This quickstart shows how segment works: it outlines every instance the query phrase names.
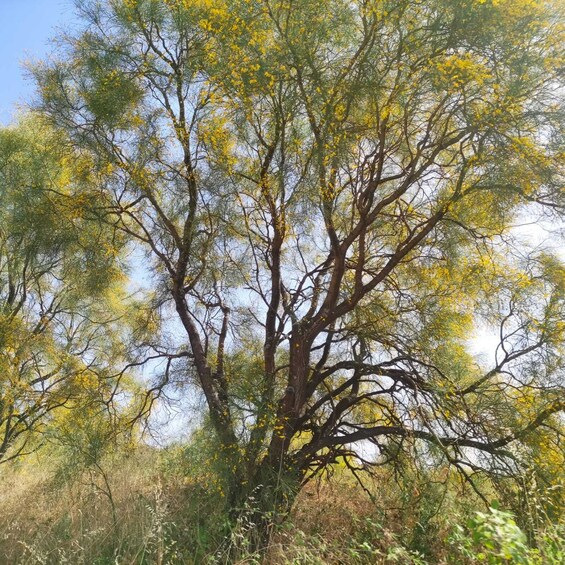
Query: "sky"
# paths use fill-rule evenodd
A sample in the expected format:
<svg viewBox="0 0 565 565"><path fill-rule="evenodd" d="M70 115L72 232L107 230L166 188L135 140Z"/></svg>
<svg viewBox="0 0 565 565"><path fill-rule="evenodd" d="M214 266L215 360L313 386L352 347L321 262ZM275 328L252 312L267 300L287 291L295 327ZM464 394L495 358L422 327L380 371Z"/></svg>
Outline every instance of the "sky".
<svg viewBox="0 0 565 565"><path fill-rule="evenodd" d="M27 76L22 64L26 61L41 59L51 51L49 40L57 35L57 28L67 28L72 24L74 11L72 0L0 0L0 124L6 125L12 121L18 106L30 101L34 92L33 81Z"/></svg>

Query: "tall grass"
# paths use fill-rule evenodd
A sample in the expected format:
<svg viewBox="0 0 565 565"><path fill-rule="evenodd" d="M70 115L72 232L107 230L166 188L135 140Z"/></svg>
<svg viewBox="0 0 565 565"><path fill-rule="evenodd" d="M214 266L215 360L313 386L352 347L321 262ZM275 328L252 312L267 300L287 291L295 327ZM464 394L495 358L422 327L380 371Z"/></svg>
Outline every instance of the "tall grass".
<svg viewBox="0 0 565 565"><path fill-rule="evenodd" d="M529 565L555 565L565 563L564 525L544 518L541 511L536 514L533 537L528 538L510 513L498 508L487 509L473 493L447 472L405 474L399 479L383 470L366 485L371 497L344 471L337 470L332 479L310 484L301 492L286 523L276 525L270 544L261 551L253 553L254 512L244 512L236 523L229 522L221 493L185 462L186 450L180 447L161 450L145 447L108 455L85 464L61 452L46 452L0 468L0 564L70 564L74 565L264 563L275 565L306 564L423 564L522 563ZM535 507L534 493L528 494Z"/></svg>

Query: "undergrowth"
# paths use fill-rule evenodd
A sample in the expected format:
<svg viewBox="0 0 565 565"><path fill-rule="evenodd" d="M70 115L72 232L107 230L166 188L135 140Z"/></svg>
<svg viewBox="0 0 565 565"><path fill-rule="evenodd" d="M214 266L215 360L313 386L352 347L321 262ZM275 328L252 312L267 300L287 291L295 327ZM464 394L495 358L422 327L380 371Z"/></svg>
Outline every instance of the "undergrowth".
<svg viewBox="0 0 565 565"><path fill-rule="evenodd" d="M308 484L300 494L288 519L274 527L269 546L252 552L256 512L242 512L235 522L228 519L221 489L214 488L186 464L186 449L178 447L163 450L140 448L85 464L52 454L31 457L0 469L0 563L8 565L70 564L74 565L159 564L261 564L284 565L351 564L366 565L393 564L433 565L440 564L495 564L556 565L565 563L565 524L553 519L543 520L543 497L533 504L539 509L535 528L531 528L494 502L489 509L460 482L444 473L406 474L399 478L382 471L361 487L342 469L337 469L331 478Z"/></svg>

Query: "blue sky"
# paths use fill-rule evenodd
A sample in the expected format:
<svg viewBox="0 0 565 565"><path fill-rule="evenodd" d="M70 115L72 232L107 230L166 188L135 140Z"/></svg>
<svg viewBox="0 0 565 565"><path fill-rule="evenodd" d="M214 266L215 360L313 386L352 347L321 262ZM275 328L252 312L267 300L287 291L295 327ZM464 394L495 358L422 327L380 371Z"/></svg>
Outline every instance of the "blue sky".
<svg viewBox="0 0 565 565"><path fill-rule="evenodd" d="M72 0L0 0L0 124L8 124L13 117L17 106L31 99L34 89L32 81L26 78L22 63L27 60L35 60L44 57L50 50L49 40L57 35L57 28L68 28L73 20L74 9Z"/></svg>

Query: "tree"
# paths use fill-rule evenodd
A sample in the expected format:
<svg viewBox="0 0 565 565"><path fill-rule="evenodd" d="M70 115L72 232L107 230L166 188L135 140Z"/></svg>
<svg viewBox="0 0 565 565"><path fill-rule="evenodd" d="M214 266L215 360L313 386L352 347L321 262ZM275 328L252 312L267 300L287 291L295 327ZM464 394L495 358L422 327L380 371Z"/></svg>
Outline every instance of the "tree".
<svg viewBox="0 0 565 565"><path fill-rule="evenodd" d="M92 413L100 411L101 402L113 391L112 362L124 357L116 342L118 334L115 323L120 316L117 300L113 307L111 298L120 295L120 242L104 225L88 221L86 192L80 200L76 186L87 187L86 177L79 171L85 164L39 117L28 117L18 125L0 129L0 464L38 447L37 435L56 414L65 408L90 406Z"/></svg>
<svg viewBox="0 0 565 565"><path fill-rule="evenodd" d="M176 314L172 338L160 347L167 366L155 391L180 374L203 395L220 453L230 471L228 503L237 508L255 488L272 504L281 483L301 484L341 459L355 471L375 464L398 461L402 453L415 451L427 460L448 460L471 482L474 472L515 473L520 469L521 443L541 426L548 426L563 410L563 267L551 253L530 251L513 228L519 217L549 214L558 219L562 211L563 151L563 12L560 3L542 0L327 1L323 7L311 0L117 0L81 3L85 31L68 39L60 60L37 66L42 110L105 175L96 214L147 251L155 284L155 301L164 319ZM496 331L498 343L492 364L473 356L469 342L479 331Z"/></svg>

